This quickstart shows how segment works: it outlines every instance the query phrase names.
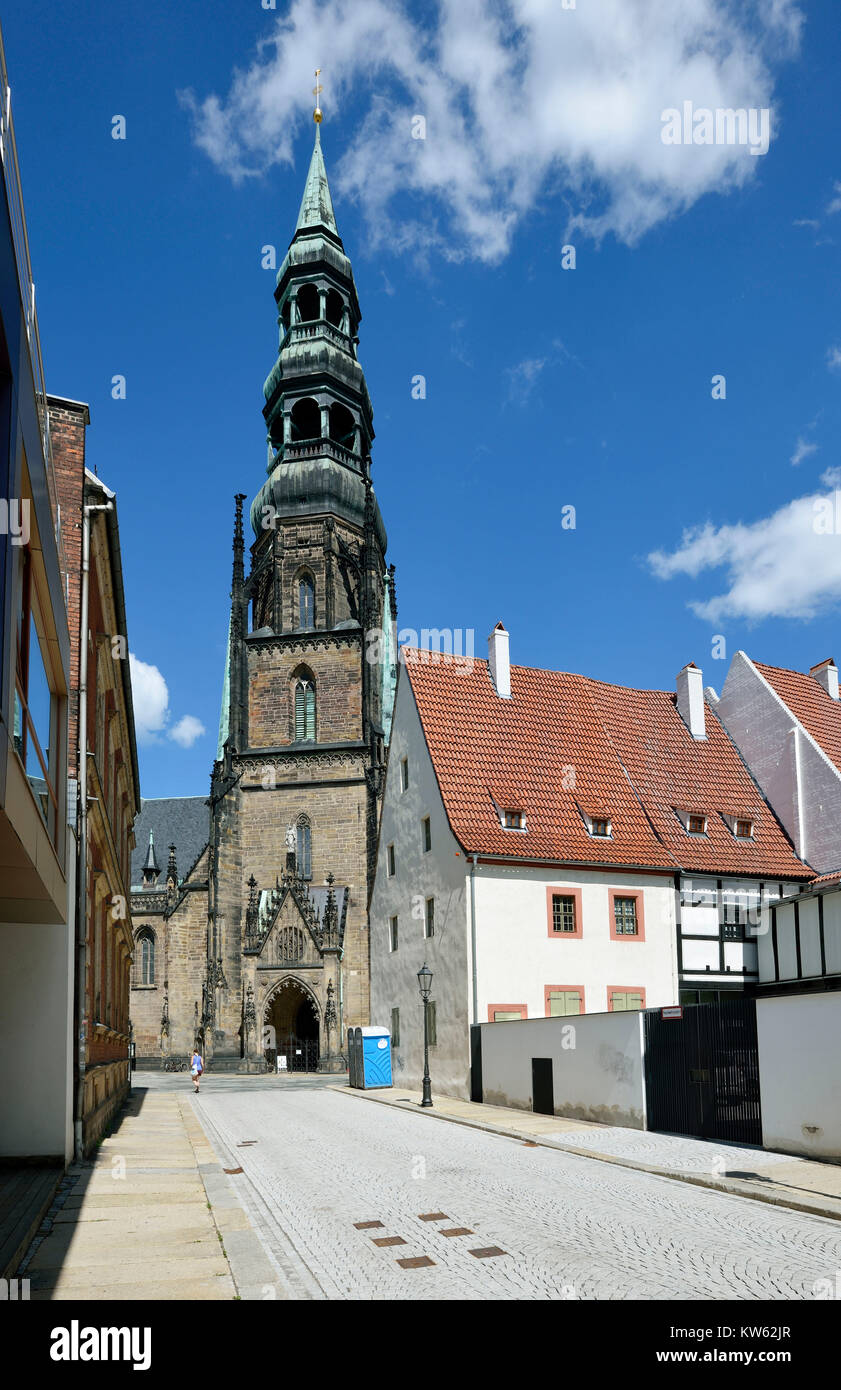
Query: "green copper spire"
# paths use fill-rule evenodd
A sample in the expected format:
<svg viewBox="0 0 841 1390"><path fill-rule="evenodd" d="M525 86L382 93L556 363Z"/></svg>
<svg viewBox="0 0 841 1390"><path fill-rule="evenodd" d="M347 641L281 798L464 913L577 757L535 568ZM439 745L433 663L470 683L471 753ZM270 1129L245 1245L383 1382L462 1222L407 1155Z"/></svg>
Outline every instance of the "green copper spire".
<svg viewBox="0 0 841 1390"><path fill-rule="evenodd" d="M296 233L309 229L324 228L338 238L338 233L320 142L320 128L317 124L315 143L296 226Z"/></svg>

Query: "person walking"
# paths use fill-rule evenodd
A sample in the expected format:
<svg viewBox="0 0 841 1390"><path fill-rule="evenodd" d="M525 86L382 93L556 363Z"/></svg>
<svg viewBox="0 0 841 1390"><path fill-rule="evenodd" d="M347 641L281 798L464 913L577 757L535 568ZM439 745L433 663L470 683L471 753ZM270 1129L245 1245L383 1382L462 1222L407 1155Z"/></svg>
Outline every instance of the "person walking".
<svg viewBox="0 0 841 1390"><path fill-rule="evenodd" d="M194 1050L191 1061L190 1068L196 1094L199 1094L199 1088L200 1078L203 1071L203 1060L198 1050Z"/></svg>

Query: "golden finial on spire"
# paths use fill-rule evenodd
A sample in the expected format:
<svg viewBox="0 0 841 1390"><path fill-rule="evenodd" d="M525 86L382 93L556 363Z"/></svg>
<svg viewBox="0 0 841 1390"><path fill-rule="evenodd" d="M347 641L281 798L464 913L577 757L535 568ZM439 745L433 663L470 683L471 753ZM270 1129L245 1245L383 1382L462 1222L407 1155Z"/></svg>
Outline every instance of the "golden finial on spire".
<svg viewBox="0 0 841 1390"><path fill-rule="evenodd" d="M323 89L318 79L321 71L321 68L315 70L316 85L313 89L313 93L316 98L316 104L313 116L314 122L318 125L321 123L323 114L319 105L319 97Z"/></svg>

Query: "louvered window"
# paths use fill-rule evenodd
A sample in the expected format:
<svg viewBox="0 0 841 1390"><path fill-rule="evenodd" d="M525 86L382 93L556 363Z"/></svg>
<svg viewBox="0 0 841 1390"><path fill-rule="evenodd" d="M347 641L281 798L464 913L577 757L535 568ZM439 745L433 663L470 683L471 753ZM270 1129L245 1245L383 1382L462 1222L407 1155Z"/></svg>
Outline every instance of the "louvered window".
<svg viewBox="0 0 841 1390"><path fill-rule="evenodd" d="M310 680L301 679L296 683L295 694L295 736L297 741L315 741L315 686Z"/></svg>

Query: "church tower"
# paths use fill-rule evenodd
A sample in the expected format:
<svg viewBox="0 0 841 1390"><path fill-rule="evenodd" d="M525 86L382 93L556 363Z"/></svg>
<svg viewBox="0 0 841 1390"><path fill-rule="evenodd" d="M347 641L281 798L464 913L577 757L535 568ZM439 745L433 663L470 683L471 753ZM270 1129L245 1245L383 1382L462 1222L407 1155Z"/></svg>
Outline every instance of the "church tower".
<svg viewBox="0 0 841 1390"><path fill-rule="evenodd" d="M247 575L242 493L235 501L232 601L218 756L212 776L208 887L207 973L199 1037L210 1065L259 1069L277 1053L294 1065L338 1071L347 1027L368 1022L367 894L373 874L379 806L396 671L394 573L386 568L386 534L370 475L374 414L357 352L361 315L352 268L338 232L320 142L320 111L316 110L315 143L294 235L276 278L279 351L264 386L268 474L250 505L250 562Z"/></svg>

